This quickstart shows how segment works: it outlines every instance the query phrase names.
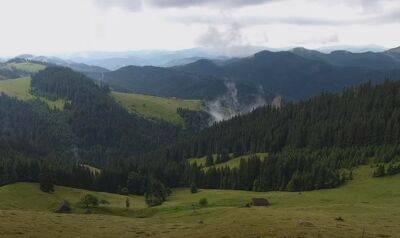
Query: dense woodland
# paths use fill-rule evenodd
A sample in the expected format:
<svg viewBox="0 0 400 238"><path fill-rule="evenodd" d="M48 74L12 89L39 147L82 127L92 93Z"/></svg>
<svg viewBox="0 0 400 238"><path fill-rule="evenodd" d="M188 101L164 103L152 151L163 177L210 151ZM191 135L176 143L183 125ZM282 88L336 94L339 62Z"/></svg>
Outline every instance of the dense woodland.
<svg viewBox="0 0 400 238"><path fill-rule="evenodd" d="M4 95L0 95L0 156L0 184L22 181L36 182L45 180L56 184L109 192L145 194L149 205L157 205L166 199L170 192L169 188L194 184L202 188L238 189L260 191L280 190L297 191L337 187L352 178L352 170L358 165L370 163L378 164L376 176L390 175L399 171L400 109L400 82L387 81L381 85L366 84L348 89L341 93L325 93L302 102L289 102L279 108L268 106L257 109L249 114L216 124L198 133L195 127L209 120L205 115L181 109L177 111L185 120L189 129L184 133L171 124L148 120L127 112L109 96L109 87L100 87L83 75L63 67L49 67L32 77L32 93L46 97L51 100L63 98L66 103L63 111L52 109L38 101L23 102ZM241 161L239 168L213 167L214 161L208 161L209 168L187 163L188 158L217 154L217 164L229 160L229 152L236 156L255 153L256 152L270 152L267 158L255 157ZM87 164L100 168L100 173L93 172Z"/></svg>
<svg viewBox="0 0 400 238"><path fill-rule="evenodd" d="M204 156L208 154L219 153L226 150L240 155L251 152L277 152L288 146L296 148L309 148L318 149L326 147L339 147L343 148L356 146L393 145L400 143L400 126L398 122L400 118L400 83L387 81L381 85L375 86L370 83L348 89L338 94L325 93L302 102L294 103L290 102L280 108L269 106L257 109L248 115L238 116L232 119L215 125L205 130L191 140L170 147L167 154L173 159L181 159Z"/></svg>
<svg viewBox="0 0 400 238"><path fill-rule="evenodd" d="M169 142L175 138L177 134L177 128L169 124L161 122L150 121L133 114L130 114L117 103L108 95L109 91L108 87L99 87L91 80L82 74L74 72L68 68L54 67L50 67L45 70L41 71L32 77L32 89L35 93L43 95L51 99L56 99L61 98L66 100L64 111L71 129L77 139L78 147L81 151L81 157L85 160L93 161L97 165L102 164L106 164L115 158L121 158L153 150L156 148Z"/></svg>

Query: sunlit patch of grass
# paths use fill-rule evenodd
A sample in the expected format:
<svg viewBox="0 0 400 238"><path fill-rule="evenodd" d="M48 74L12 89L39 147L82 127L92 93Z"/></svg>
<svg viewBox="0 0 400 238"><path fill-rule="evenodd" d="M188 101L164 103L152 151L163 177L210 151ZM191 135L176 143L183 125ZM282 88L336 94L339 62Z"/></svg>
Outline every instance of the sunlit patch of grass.
<svg viewBox="0 0 400 238"><path fill-rule="evenodd" d="M31 78L29 77L22 77L22 78L3 80L0 81L0 93L3 93L11 97L16 97L17 99L24 100L24 101L38 99L44 102L51 108L55 108L61 110L63 109L65 104L65 100L60 99L52 101L43 97L41 97L35 96L30 93L30 88Z"/></svg>
<svg viewBox="0 0 400 238"><path fill-rule="evenodd" d="M112 92L112 96L125 108L130 112L139 114L147 118L152 118L164 120L172 123L182 125L184 120L178 115L177 110L179 108L183 108L192 110L197 111L202 109L203 105L200 100L185 100L174 98L166 98L140 94L130 93L126 93Z"/></svg>

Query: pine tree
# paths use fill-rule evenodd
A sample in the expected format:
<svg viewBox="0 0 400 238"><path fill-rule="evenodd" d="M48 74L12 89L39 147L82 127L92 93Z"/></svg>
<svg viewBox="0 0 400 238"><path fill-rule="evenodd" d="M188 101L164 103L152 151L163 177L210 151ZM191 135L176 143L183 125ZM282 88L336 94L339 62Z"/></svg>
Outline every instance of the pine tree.
<svg viewBox="0 0 400 238"><path fill-rule="evenodd" d="M44 192L49 193L54 191L54 181L53 174L47 169L42 169L42 170L39 176L40 190L42 190Z"/></svg>
<svg viewBox="0 0 400 238"><path fill-rule="evenodd" d="M206 162L205 165L206 167L210 167L210 166L214 165L214 160L212 155L210 154L208 154L206 158Z"/></svg>

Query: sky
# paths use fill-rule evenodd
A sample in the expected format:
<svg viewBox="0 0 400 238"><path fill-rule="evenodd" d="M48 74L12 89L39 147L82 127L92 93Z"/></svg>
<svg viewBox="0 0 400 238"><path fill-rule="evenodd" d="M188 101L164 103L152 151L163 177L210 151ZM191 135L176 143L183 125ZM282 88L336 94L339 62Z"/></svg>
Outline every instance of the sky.
<svg viewBox="0 0 400 238"><path fill-rule="evenodd" d="M9 56L27 53L46 55L52 54L91 51L120 51L150 49L175 50L196 47L202 47L222 51L242 50L252 46L276 48L298 46L313 48L336 45L378 45L389 48L400 46L400 0L230 0L0 0L0 56Z"/></svg>

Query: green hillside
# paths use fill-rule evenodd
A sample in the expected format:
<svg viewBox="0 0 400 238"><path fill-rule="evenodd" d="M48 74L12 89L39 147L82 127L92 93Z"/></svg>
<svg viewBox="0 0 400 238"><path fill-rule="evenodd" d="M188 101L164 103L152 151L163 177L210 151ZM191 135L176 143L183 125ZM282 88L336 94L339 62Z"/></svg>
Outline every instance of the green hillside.
<svg viewBox="0 0 400 238"><path fill-rule="evenodd" d="M175 124L183 124L183 119L178 115L177 110L179 108L183 108L197 111L202 109L202 102L199 100L184 100L173 98L166 98L147 95L130 93L126 93L112 92L113 97L130 112L136 113L148 118L162 119Z"/></svg>
<svg viewBox="0 0 400 238"><path fill-rule="evenodd" d="M37 73L37 72L46 68L46 66L41 64L30 62L21 62L15 63L17 62L13 62L11 63L7 63L8 66L17 70L22 71L29 73Z"/></svg>
<svg viewBox="0 0 400 238"><path fill-rule="evenodd" d="M354 180L339 188L298 193L280 192L270 192L264 193L228 190L201 190L195 194L191 194L188 189L176 189L164 204L155 208L145 208L142 197L135 196L131 197L131 209L127 212L124 207L125 196L103 193L89 192L107 200L112 204L94 211L101 214L70 214L60 215L51 212L59 202L66 198L73 204L88 191L57 186L54 194L41 193L37 184L19 183L0 187L0 236L9 237L112 237L229 237L397 237L400 231L398 224L400 217L400 175L375 179L371 176L372 170L368 165L355 170ZM241 208L254 197L265 197L273 204L269 207L261 207ZM192 205L197 203L200 198L207 198L209 205L203 208L196 206L194 212Z"/></svg>
<svg viewBox="0 0 400 238"><path fill-rule="evenodd" d="M235 168L239 167L240 163L240 162L242 159L247 160L253 156L255 155L260 158L263 159L268 156L268 153L255 153L255 154L239 156L231 159L229 161L214 165L215 166L210 166L213 167L219 168L224 167ZM190 164L191 163L195 163L199 166L205 166L206 162L206 156L198 158L192 158L188 160ZM215 163L217 155L215 153L213 156ZM231 157L234 154L230 154Z"/></svg>
<svg viewBox="0 0 400 238"><path fill-rule="evenodd" d="M12 79L4 80L0 80L0 92L12 97L15 97L21 100L31 100L37 98L45 102L52 108L54 107L59 109L63 109L65 101L63 100L58 100L52 101L42 97L38 97L31 94L30 92L30 88L31 78L29 77L22 77L24 78Z"/></svg>

